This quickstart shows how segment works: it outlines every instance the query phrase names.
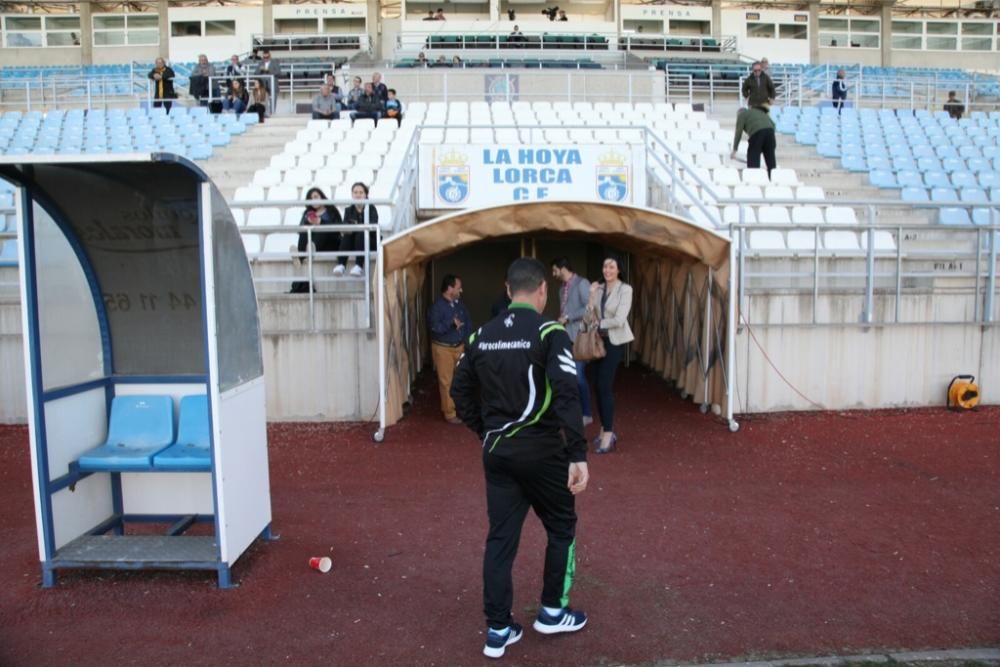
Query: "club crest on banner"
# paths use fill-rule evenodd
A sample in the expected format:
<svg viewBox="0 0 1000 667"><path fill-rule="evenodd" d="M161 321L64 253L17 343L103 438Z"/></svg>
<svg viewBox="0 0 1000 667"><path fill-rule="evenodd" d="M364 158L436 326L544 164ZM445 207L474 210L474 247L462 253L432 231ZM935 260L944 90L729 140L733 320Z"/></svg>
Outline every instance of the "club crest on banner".
<svg viewBox="0 0 1000 667"><path fill-rule="evenodd" d="M435 165L435 182L438 195L441 200L452 205L464 202L469 197L470 181L470 170L467 156L456 151L451 151L440 156Z"/></svg>
<svg viewBox="0 0 1000 667"><path fill-rule="evenodd" d="M603 201L616 202L623 202L628 199L630 183L628 161L627 157L615 152L609 152L600 156L598 162L596 184L598 197Z"/></svg>

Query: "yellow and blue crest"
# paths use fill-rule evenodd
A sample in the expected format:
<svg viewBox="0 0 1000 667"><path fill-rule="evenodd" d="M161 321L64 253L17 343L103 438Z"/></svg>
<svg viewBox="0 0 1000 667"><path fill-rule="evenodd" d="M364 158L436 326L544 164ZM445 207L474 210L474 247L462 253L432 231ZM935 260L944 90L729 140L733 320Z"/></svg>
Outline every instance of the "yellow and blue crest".
<svg viewBox="0 0 1000 667"><path fill-rule="evenodd" d="M466 156L460 153L453 151L443 154L435 167L435 185L439 198L449 204L460 204L468 198L470 190L470 172Z"/></svg>
<svg viewBox="0 0 1000 667"><path fill-rule="evenodd" d="M599 199L610 202L625 202L629 196L630 183L628 162L625 157L617 153L610 152L600 156L597 168L596 186Z"/></svg>

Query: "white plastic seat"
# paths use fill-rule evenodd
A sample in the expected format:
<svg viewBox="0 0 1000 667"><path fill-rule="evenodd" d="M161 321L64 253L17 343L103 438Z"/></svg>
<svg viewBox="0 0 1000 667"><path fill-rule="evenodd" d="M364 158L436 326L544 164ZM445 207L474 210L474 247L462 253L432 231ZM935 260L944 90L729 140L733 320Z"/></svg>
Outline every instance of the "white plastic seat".
<svg viewBox="0 0 1000 667"><path fill-rule="evenodd" d="M757 210L758 221L763 224L787 224L791 222L787 207L783 206L762 206Z"/></svg>
<svg viewBox="0 0 1000 667"><path fill-rule="evenodd" d="M337 167L332 166L328 166L318 170L314 174L314 182L322 187L330 187L338 185L343 181L343 170Z"/></svg>
<svg viewBox="0 0 1000 667"><path fill-rule="evenodd" d="M261 238L259 234L242 233L241 238L248 258L253 259L260 253L261 247Z"/></svg>
<svg viewBox="0 0 1000 667"><path fill-rule="evenodd" d="M783 235L780 231L772 230L754 230L749 233L748 238L748 245L753 250L784 250L786 246L784 240Z"/></svg>
<svg viewBox="0 0 1000 667"><path fill-rule="evenodd" d="M469 133L468 129L462 128L450 128L445 132L444 143L449 144L467 144L469 141Z"/></svg>
<svg viewBox="0 0 1000 667"><path fill-rule="evenodd" d="M271 157L270 162L270 167L281 170L285 170L293 168L296 166L296 160L295 156L289 154L281 153Z"/></svg>
<svg viewBox="0 0 1000 667"><path fill-rule="evenodd" d="M362 154L372 154L382 156L389 152L391 146L389 141L381 139L371 138L365 143Z"/></svg>
<svg viewBox="0 0 1000 667"><path fill-rule="evenodd" d="M808 230L790 230L787 234L787 248L791 250L815 250L816 246L816 233Z"/></svg>
<svg viewBox="0 0 1000 667"><path fill-rule="evenodd" d="M282 224L281 213L280 209L272 207L251 208L247 217L246 227L277 226Z"/></svg>
<svg viewBox="0 0 1000 667"><path fill-rule="evenodd" d="M818 207L814 206L796 206L792 208L791 218L793 223L800 224L824 224L824 218L822 210Z"/></svg>
<svg viewBox="0 0 1000 667"><path fill-rule="evenodd" d="M283 175L281 169L274 167L268 167L255 172L253 180L253 184L265 188L281 183Z"/></svg>
<svg viewBox="0 0 1000 667"><path fill-rule="evenodd" d="M268 189L267 197L267 201L289 201L300 199L299 192L300 188L293 185L277 185Z"/></svg>
<svg viewBox="0 0 1000 667"><path fill-rule="evenodd" d="M884 230L875 230L873 233L873 247L876 252L895 252L897 248L895 240L891 232ZM863 231L859 234L860 244L862 249L867 251L868 245L868 236L867 232Z"/></svg>
<svg viewBox="0 0 1000 667"><path fill-rule="evenodd" d="M240 208L231 208L231 213L235 223L239 227L245 226L246 221L246 214L244 210Z"/></svg>
<svg viewBox="0 0 1000 667"><path fill-rule="evenodd" d="M289 260L293 247L297 246L298 240L298 234L286 233L273 233L267 235L263 243L262 254L266 256L271 255L270 257L261 257L261 259L280 260Z"/></svg>
<svg viewBox="0 0 1000 667"><path fill-rule="evenodd" d="M775 185L767 185L764 190L764 195L766 199L781 199L788 200L795 199L791 188L787 186Z"/></svg>
<svg viewBox="0 0 1000 667"><path fill-rule="evenodd" d="M798 200L809 201L825 201L825 193L822 187L816 186L799 186L796 190L796 197Z"/></svg>
<svg viewBox="0 0 1000 667"><path fill-rule="evenodd" d="M233 199L234 202L247 201L263 201L265 198L265 191L263 187L252 185L238 187L235 191Z"/></svg>
<svg viewBox="0 0 1000 667"><path fill-rule="evenodd" d="M794 169L782 168L774 168L771 173L771 183L774 185L793 187L799 186L800 182Z"/></svg>
<svg viewBox="0 0 1000 667"><path fill-rule="evenodd" d="M361 154L364 147L364 143L361 139L354 137L347 137L330 151L331 154L335 154L341 156L355 156Z"/></svg>
<svg viewBox="0 0 1000 667"><path fill-rule="evenodd" d="M732 187L741 185L740 175L737 169L726 167L715 168L712 174L714 183L720 185Z"/></svg>
<svg viewBox="0 0 1000 667"><path fill-rule="evenodd" d="M825 231L823 237L823 244L826 250L833 251L857 251L861 249L858 240L858 234L852 231L841 230Z"/></svg>
<svg viewBox="0 0 1000 667"><path fill-rule="evenodd" d="M303 155L309 152L310 148L310 143L305 141L295 140L286 144L284 151L287 154L296 156Z"/></svg>
<svg viewBox="0 0 1000 667"><path fill-rule="evenodd" d="M704 152L695 155L695 162L699 167L716 169L722 167L722 162L718 154Z"/></svg>
<svg viewBox="0 0 1000 667"><path fill-rule="evenodd" d="M354 164L355 168L377 170L382 167L383 160L381 155L376 153L371 153L366 151L358 157Z"/></svg>
<svg viewBox="0 0 1000 667"><path fill-rule="evenodd" d="M709 213L709 216L697 206L690 206L688 209L688 217L692 220L706 226L712 227L716 226L718 217L718 210L714 207L706 207ZM715 218L712 217L713 214Z"/></svg>
<svg viewBox="0 0 1000 667"><path fill-rule="evenodd" d="M494 141L494 131L490 128L474 128L470 130L470 143L475 144L492 144Z"/></svg>
<svg viewBox="0 0 1000 667"><path fill-rule="evenodd" d="M300 157L297 166L300 168L311 170L317 170L323 168L326 164L326 156L322 154L313 152Z"/></svg>
<svg viewBox="0 0 1000 667"><path fill-rule="evenodd" d="M354 121L353 128L355 130L368 132L375 128L375 119L367 118L362 118Z"/></svg>
<svg viewBox="0 0 1000 667"><path fill-rule="evenodd" d="M830 207L826 209L826 222L829 224L857 224L857 218L854 209L847 207Z"/></svg>
<svg viewBox="0 0 1000 667"><path fill-rule="evenodd" d="M314 182L312 169L300 167L296 167L285 172L283 182L284 185L288 185L297 186L297 188L309 187Z"/></svg>
<svg viewBox="0 0 1000 667"><path fill-rule="evenodd" d="M346 183L351 184L358 182L369 184L374 181L374 172L371 168L367 169L358 167L354 167L346 172L344 179Z"/></svg>
<svg viewBox="0 0 1000 667"><path fill-rule="evenodd" d="M283 225L288 226L296 226L300 224L305 208L303 207L292 207L285 210L283 217Z"/></svg>
<svg viewBox="0 0 1000 667"><path fill-rule="evenodd" d="M726 205L723 210L723 220L725 224L740 224L740 206L736 205ZM756 223L757 219L755 209L750 206L743 206L743 222L749 224Z"/></svg>
<svg viewBox="0 0 1000 667"><path fill-rule="evenodd" d="M742 181L744 185L755 185L761 187L765 187L770 184L766 169L755 169L747 168L742 171Z"/></svg>
<svg viewBox="0 0 1000 667"><path fill-rule="evenodd" d="M738 185L733 188L733 199L763 199L763 195L760 187L753 185Z"/></svg>

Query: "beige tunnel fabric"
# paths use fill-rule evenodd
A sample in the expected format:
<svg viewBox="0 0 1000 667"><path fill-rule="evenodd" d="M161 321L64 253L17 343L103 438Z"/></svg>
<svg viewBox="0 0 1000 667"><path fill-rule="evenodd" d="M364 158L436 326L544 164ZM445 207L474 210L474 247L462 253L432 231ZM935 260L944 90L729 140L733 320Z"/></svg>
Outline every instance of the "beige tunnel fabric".
<svg viewBox="0 0 1000 667"><path fill-rule="evenodd" d="M565 234L602 242L633 255L631 278L635 294L632 315L636 340L632 347L640 360L701 402L707 383L709 403L725 404L724 357L728 300L729 240L714 231L658 211L610 204L573 202L537 202L466 211L423 223L384 242L383 269L385 276L386 349L386 418L388 425L400 420L412 380L422 365L427 346L424 286L427 261L482 240L540 234ZM710 325L706 327L706 299L711 295Z"/></svg>

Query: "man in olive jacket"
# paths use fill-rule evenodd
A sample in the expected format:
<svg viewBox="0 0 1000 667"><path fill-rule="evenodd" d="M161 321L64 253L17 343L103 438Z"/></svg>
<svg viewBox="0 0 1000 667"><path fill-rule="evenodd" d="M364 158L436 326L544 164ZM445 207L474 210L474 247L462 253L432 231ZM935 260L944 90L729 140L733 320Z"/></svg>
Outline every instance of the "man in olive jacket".
<svg viewBox="0 0 1000 667"><path fill-rule="evenodd" d="M769 178L776 165L776 148L775 125L769 114L767 106L741 109L738 113L732 149L731 158L735 158L738 147L744 133L748 136L748 145L746 159L748 168L759 168L762 153L766 164Z"/></svg>

